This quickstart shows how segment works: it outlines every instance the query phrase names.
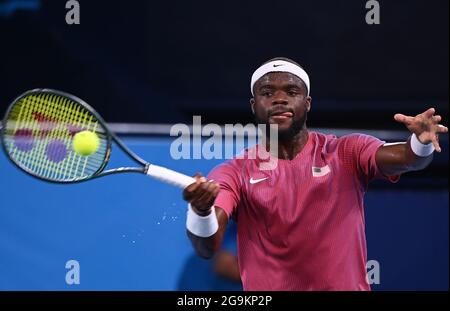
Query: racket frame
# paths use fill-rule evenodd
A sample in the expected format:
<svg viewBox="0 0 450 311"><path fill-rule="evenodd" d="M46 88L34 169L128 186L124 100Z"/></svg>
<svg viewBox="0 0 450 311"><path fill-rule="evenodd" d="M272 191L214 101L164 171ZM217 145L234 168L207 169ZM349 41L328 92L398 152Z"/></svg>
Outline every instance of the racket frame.
<svg viewBox="0 0 450 311"><path fill-rule="evenodd" d="M0 139L5 153L7 157L15 166L36 178L53 183L62 184L69 184L78 183L90 180L109 175L121 173L125 172L140 173L146 174L150 165L150 164L138 156L125 145L109 128L101 116L88 104L83 100L71 94L53 89L45 88L42 89L39 88L27 91L16 97L12 103L8 107L2 122L0 130ZM69 180L57 180L41 176L36 174L31 170L22 164L15 161L8 152L9 148L7 148L5 139L6 133L6 125L10 114L14 106L22 99L33 94L45 94L61 96L69 99L80 105L93 115L104 129L107 142L106 149L106 153L102 164L96 172L88 177ZM121 167L104 171L109 162L112 150L112 143L113 141L132 159L137 163L141 165L141 167Z"/></svg>

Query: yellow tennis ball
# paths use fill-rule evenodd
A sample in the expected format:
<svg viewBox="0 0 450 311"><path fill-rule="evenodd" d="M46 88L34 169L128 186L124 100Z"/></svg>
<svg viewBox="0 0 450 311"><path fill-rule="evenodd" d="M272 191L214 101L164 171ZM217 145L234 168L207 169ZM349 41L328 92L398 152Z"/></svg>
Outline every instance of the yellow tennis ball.
<svg viewBox="0 0 450 311"><path fill-rule="evenodd" d="M100 140L96 133L89 131L81 131L76 134L73 139L72 146L73 144L73 150L77 153L83 156L88 156L94 153L98 150L100 144Z"/></svg>

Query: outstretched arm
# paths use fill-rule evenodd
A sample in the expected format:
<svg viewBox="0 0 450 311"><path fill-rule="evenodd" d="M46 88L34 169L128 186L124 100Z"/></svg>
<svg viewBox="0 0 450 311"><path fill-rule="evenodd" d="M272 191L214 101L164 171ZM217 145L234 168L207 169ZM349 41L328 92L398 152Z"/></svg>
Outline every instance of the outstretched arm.
<svg viewBox="0 0 450 311"><path fill-rule="evenodd" d="M383 174L387 176L399 175L406 172L424 169L432 161L433 155L433 150L441 152L438 135L441 133L448 133L448 128L440 124L441 116L435 115L435 109L431 108L426 111L414 117L401 114L396 114L394 117L395 120L404 124L413 135L408 139L406 143L391 144L387 144L378 149L376 156L377 165Z"/></svg>

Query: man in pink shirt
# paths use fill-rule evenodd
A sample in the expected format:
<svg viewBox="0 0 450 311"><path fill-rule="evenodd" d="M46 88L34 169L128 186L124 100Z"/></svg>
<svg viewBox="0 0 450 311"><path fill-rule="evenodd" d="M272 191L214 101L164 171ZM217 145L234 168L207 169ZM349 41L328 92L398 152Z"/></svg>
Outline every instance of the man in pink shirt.
<svg viewBox="0 0 450 311"><path fill-rule="evenodd" d="M372 136L356 134L339 137L309 131L306 126L307 115L311 108L310 83L308 75L300 65L290 59L277 58L269 61L256 70L252 78L251 89L253 95L250 104L258 124L278 124L278 146L271 146L268 139L265 146L258 145L245 151L246 155L254 154L258 148L277 151L277 165L271 170L261 170L262 158L246 156L228 161L213 169L206 179L200 175L196 176L197 182L186 188L183 193L185 200L189 202L187 232L198 255L207 258L211 258L220 247L228 221L232 217L237 221L238 261L244 290L371 290L366 278L366 247L363 198L370 180L381 177L395 183L404 172L423 169L431 162L433 151L441 152L437 134L448 132L447 128L439 124L441 119L432 108L414 117L396 114L394 120L404 123L412 134L405 143L387 144Z"/></svg>

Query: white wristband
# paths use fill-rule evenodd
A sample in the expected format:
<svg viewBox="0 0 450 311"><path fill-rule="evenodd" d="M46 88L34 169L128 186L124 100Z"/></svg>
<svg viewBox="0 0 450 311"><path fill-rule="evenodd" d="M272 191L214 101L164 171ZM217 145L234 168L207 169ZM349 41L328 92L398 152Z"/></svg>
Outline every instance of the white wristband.
<svg viewBox="0 0 450 311"><path fill-rule="evenodd" d="M431 142L425 145L420 142L415 134L412 134L412 136L410 142L411 148L412 150L417 156L422 157L426 157L430 155L434 152L435 149L433 143Z"/></svg>
<svg viewBox="0 0 450 311"><path fill-rule="evenodd" d="M209 237L213 235L217 232L218 228L218 222L216 216L215 209L213 206L209 215L204 217L200 216L194 212L190 204L189 203L188 207L186 227L191 233L199 237Z"/></svg>

